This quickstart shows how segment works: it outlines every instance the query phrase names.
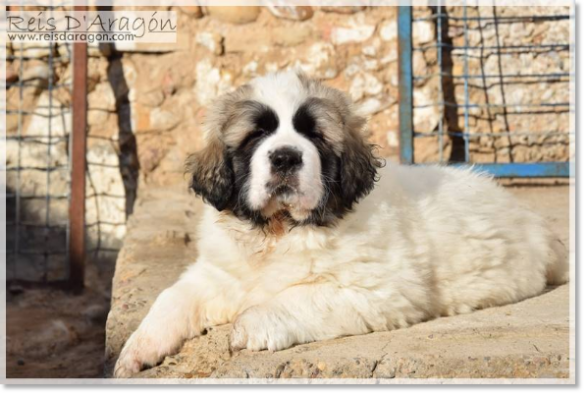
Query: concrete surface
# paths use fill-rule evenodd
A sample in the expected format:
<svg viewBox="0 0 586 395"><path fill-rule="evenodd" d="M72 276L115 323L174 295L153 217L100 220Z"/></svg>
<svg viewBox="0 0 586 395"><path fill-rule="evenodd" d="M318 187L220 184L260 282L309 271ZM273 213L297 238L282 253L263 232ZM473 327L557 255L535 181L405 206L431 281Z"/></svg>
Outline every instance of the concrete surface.
<svg viewBox="0 0 586 395"><path fill-rule="evenodd" d="M231 355L228 346L230 324L214 328L204 336L187 341L177 355L168 357L158 366L141 372L137 377L144 378L418 378L568 378L570 353L569 304L569 286L565 285L516 304L483 310L467 315L442 318L391 332L376 333L296 346L280 352L252 352L245 350ZM128 234L118 260L113 285L112 305L106 328L106 376L110 375L117 356L124 342L138 325L159 293L174 282L185 267L196 259L193 236L200 203L184 189L164 188L143 191L135 207L135 212L128 224ZM567 186L542 187L509 188L530 206L547 217L552 227L568 246L569 229L568 222L569 190Z"/></svg>

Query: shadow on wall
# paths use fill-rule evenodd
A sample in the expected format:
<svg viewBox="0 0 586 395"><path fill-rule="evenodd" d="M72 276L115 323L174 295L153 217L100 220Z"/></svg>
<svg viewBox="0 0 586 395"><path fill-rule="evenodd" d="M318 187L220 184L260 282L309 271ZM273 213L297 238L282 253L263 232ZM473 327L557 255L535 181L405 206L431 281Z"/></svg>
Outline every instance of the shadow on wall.
<svg viewBox="0 0 586 395"><path fill-rule="evenodd" d="M107 71L108 79L116 100L116 112L118 119L118 131L119 129L118 142L119 168L125 191L125 208L126 218L132 214L135 200L136 200L140 167L137 151L137 141L132 129L132 112L129 97L129 87L125 76L121 53L117 52L113 44L100 44L100 46L109 45L109 51L103 51L111 54L108 57L108 67ZM112 11L112 7L101 7L101 12L107 13Z"/></svg>
<svg viewBox="0 0 586 395"><path fill-rule="evenodd" d="M140 167L138 159L136 138L132 129L132 119L131 107L129 99L129 88L124 75L124 70L122 62L122 54L115 51L108 59L109 63L108 70L108 79L116 98L116 111L118 116L119 140L119 166L124 186L126 199L126 217L132 214L137 192Z"/></svg>
<svg viewBox="0 0 586 395"><path fill-rule="evenodd" d="M443 74L442 81L442 86L444 97L439 99L449 103L457 103L455 87L453 76L454 72L454 63L452 55L453 45L453 41L448 29L445 28L441 30L441 42L446 44L441 49L442 61L440 67ZM453 134L450 136L452 147L449 159L450 162L463 162L465 159L465 144L462 135ZM447 123L447 129L456 133L460 134L464 131L460 128L459 123L458 107L447 105L444 110L444 116ZM443 6L439 9L442 15L448 15L447 7ZM434 15L437 16L437 7L433 6L431 8ZM437 37L439 29L436 24L436 29L435 36Z"/></svg>

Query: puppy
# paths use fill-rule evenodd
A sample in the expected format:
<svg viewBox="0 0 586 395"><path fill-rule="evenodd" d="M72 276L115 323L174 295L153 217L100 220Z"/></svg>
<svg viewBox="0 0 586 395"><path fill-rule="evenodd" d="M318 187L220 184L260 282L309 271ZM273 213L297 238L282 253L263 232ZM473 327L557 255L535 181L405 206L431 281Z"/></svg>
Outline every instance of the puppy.
<svg viewBox="0 0 586 395"><path fill-rule="evenodd" d="M187 159L187 169L191 177L191 188L207 202L199 228L198 259L173 286L162 292L137 330L127 340L115 367L115 377L128 377L176 352L184 340L200 335L206 327L233 322L231 349L280 350L303 343L405 327L440 316L448 316L518 301L541 293L547 285L567 282L568 264L564 247L550 232L541 218L518 204L510 194L487 177L470 169L384 165L361 135L366 123L347 96L293 71L261 77L222 97L208 111L205 148Z"/></svg>

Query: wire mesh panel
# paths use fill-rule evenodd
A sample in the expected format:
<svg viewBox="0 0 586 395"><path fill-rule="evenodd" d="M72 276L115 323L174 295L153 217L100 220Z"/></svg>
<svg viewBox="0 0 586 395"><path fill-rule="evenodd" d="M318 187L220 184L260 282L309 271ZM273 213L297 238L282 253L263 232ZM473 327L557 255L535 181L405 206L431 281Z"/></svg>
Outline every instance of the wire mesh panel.
<svg viewBox="0 0 586 395"><path fill-rule="evenodd" d="M7 126L6 140L7 214L7 252L7 280L48 283L68 280L69 270L69 225L70 169L69 150L71 131L71 95L72 91L71 60L71 44L40 42L14 42L8 44L7 57L7 95L6 104Z"/></svg>
<svg viewBox="0 0 586 395"><path fill-rule="evenodd" d="M498 176L513 177L569 176L569 162L574 158L569 145L575 134L570 129L570 117L573 111L569 104L571 68L570 45L571 8L566 7L448 7L440 5L431 7L399 7L398 19L400 63L399 75L401 146L401 159L403 163L471 163Z"/></svg>

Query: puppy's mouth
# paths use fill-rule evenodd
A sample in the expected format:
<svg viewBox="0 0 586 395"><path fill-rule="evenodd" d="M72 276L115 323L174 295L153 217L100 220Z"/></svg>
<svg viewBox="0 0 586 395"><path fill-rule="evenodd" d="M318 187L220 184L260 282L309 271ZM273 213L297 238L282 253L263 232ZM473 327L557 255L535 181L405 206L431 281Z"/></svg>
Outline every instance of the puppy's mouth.
<svg viewBox="0 0 586 395"><path fill-rule="evenodd" d="M299 220L306 218L310 210L307 209L304 194L300 189L297 177L280 177L266 184L267 191L269 198L265 207L262 211L264 216L269 218L277 214L287 214L294 219Z"/></svg>
<svg viewBox="0 0 586 395"><path fill-rule="evenodd" d="M296 197L300 194L299 191L297 179L292 182L288 180L284 180L267 186L267 189L270 197L269 200L269 206L272 203L273 208L277 208L283 210L288 210L292 209L298 199Z"/></svg>
<svg viewBox="0 0 586 395"><path fill-rule="evenodd" d="M299 194L299 178L295 175L273 175L270 181L266 185L266 190L269 195L271 199L275 198L283 200L285 198L290 195Z"/></svg>

